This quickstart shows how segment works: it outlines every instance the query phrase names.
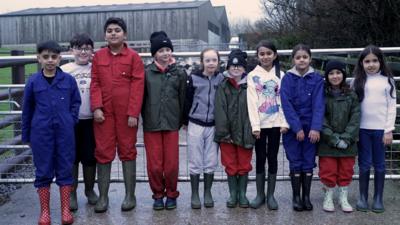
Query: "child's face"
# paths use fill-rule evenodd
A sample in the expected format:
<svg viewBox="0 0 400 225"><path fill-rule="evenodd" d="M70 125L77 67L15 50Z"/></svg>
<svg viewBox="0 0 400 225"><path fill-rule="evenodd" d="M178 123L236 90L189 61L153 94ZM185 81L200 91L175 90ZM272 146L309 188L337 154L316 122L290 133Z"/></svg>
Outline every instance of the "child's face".
<svg viewBox="0 0 400 225"><path fill-rule="evenodd" d="M172 51L171 49L167 47L162 47L164 48L161 48L156 52L154 56L156 61L162 64L169 63L172 56Z"/></svg>
<svg viewBox="0 0 400 225"><path fill-rule="evenodd" d="M330 86L337 88L335 87L340 87L341 82L342 84L343 78L343 74L340 70L336 69L332 69L328 74L328 82L332 85Z"/></svg>
<svg viewBox="0 0 400 225"><path fill-rule="evenodd" d="M309 54L306 51L302 50L298 50L295 54L293 58L293 63L294 63L297 70L300 71L304 71L308 70L309 66L311 62L311 58Z"/></svg>
<svg viewBox="0 0 400 225"><path fill-rule="evenodd" d="M228 71L231 76L236 77L242 76L245 71L245 68L242 66L231 65L230 67L229 65Z"/></svg>
<svg viewBox="0 0 400 225"><path fill-rule="evenodd" d="M365 72L370 74L374 74L378 72L379 72L380 68L380 64L379 60L377 56L371 53L370 53L362 60L363 68Z"/></svg>
<svg viewBox="0 0 400 225"><path fill-rule="evenodd" d="M61 58L60 54L59 53L55 53L47 50L45 50L38 54L37 57L38 61L41 65L43 69L47 72L51 72L55 71L60 62Z"/></svg>
<svg viewBox="0 0 400 225"><path fill-rule="evenodd" d="M209 75L211 75L215 73L218 68L218 62L219 64L218 57L218 56L216 52L212 50L204 52L203 56L203 60L204 74Z"/></svg>
<svg viewBox="0 0 400 225"><path fill-rule="evenodd" d="M72 53L75 59L75 63L79 65L84 65L88 64L91 59L93 51L93 50L92 46L84 44L85 45L79 46L74 46L72 49Z"/></svg>
<svg viewBox="0 0 400 225"><path fill-rule="evenodd" d="M258 50L258 60L262 67L265 68L272 68L273 64L273 62L276 58L277 56L271 49L264 47L260 47Z"/></svg>
<svg viewBox="0 0 400 225"><path fill-rule="evenodd" d="M105 39L108 43L109 45L116 46L122 45L126 39L126 34L120 26L116 24L111 24L107 26L107 27L105 35Z"/></svg>

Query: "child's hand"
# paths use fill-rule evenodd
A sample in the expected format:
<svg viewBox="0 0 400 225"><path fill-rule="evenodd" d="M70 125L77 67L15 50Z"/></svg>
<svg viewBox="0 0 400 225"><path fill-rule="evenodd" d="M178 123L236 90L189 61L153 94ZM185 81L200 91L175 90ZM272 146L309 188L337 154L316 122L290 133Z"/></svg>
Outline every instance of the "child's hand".
<svg viewBox="0 0 400 225"><path fill-rule="evenodd" d="M256 139L259 139L260 137L260 131L253 131L252 133Z"/></svg>
<svg viewBox="0 0 400 225"><path fill-rule="evenodd" d="M102 123L105 119L103 112L101 109L96 109L94 112L94 118L95 122L100 123Z"/></svg>
<svg viewBox="0 0 400 225"><path fill-rule="evenodd" d="M283 134L287 133L288 132L288 128L286 127L281 127L280 129L280 133Z"/></svg>
<svg viewBox="0 0 400 225"><path fill-rule="evenodd" d="M309 133L310 142L314 144L318 142L319 142L320 138L320 132L315 130L311 130Z"/></svg>
<svg viewBox="0 0 400 225"><path fill-rule="evenodd" d="M384 145L390 145L392 143L393 139L393 133L391 132L387 132L389 133L385 133L383 137L383 141Z"/></svg>
<svg viewBox="0 0 400 225"><path fill-rule="evenodd" d="M128 127L137 127L138 123L138 119L134 117L130 116L128 118Z"/></svg>
<svg viewBox="0 0 400 225"><path fill-rule="evenodd" d="M303 141L305 137L304 131L303 130L299 130L301 131L298 131L296 135L296 139L299 141Z"/></svg>

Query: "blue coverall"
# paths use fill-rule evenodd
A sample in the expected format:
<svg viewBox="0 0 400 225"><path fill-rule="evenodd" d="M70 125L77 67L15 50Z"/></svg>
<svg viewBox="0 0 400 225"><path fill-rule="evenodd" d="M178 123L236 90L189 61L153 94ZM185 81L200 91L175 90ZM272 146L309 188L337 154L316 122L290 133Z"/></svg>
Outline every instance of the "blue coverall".
<svg viewBox="0 0 400 225"><path fill-rule="evenodd" d="M57 68L55 77L50 85L45 78L42 71L37 72L30 77L26 85L24 93L24 100L22 116L22 142L29 143L33 153L33 159L36 169L35 174L36 178L34 184L37 188L49 186L55 176L57 185L62 186L70 185L73 183L72 172L72 166L75 158L74 127L78 120L79 109L81 100L78 88L75 79L70 75Z"/></svg>
<svg viewBox="0 0 400 225"><path fill-rule="evenodd" d="M290 127L289 131L282 136L284 146L289 164L290 171L295 173L304 172L312 172L315 166L316 144L312 144L308 137L310 129L311 130L321 131L324 117L325 104L324 99L324 82L322 76L317 72L312 69L303 76L288 71L282 79L281 86L281 99L283 111L286 119ZM296 140L296 135L299 130L303 130L305 135L304 141L300 142Z"/></svg>

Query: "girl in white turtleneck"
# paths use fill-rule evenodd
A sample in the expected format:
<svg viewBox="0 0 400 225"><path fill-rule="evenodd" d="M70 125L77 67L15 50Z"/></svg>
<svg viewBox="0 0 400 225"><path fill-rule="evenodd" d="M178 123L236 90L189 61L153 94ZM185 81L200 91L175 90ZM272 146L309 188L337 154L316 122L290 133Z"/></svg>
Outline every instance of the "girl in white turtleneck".
<svg viewBox="0 0 400 225"><path fill-rule="evenodd" d="M379 213L384 211L382 199L385 175L385 145L389 145L392 143L394 126L396 117L396 91L393 76L386 64L384 58L382 51L376 46L368 45L360 54L354 73L355 79L353 85L361 103L361 118L358 149L359 179L360 197L356 206L357 210L362 211L368 211L368 191L370 172L370 167L374 165L374 192L373 203L371 209L374 212Z"/></svg>

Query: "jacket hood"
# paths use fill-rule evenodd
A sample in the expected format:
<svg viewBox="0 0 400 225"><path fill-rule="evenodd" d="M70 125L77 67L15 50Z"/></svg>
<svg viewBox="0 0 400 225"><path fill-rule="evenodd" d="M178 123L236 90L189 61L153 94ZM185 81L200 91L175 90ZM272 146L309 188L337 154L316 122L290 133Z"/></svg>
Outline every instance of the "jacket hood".
<svg viewBox="0 0 400 225"><path fill-rule="evenodd" d="M289 72L300 77L303 77L307 75L315 72L314 68L313 68L310 66L308 71L302 76L296 69L295 66L293 67L289 70L286 72Z"/></svg>

